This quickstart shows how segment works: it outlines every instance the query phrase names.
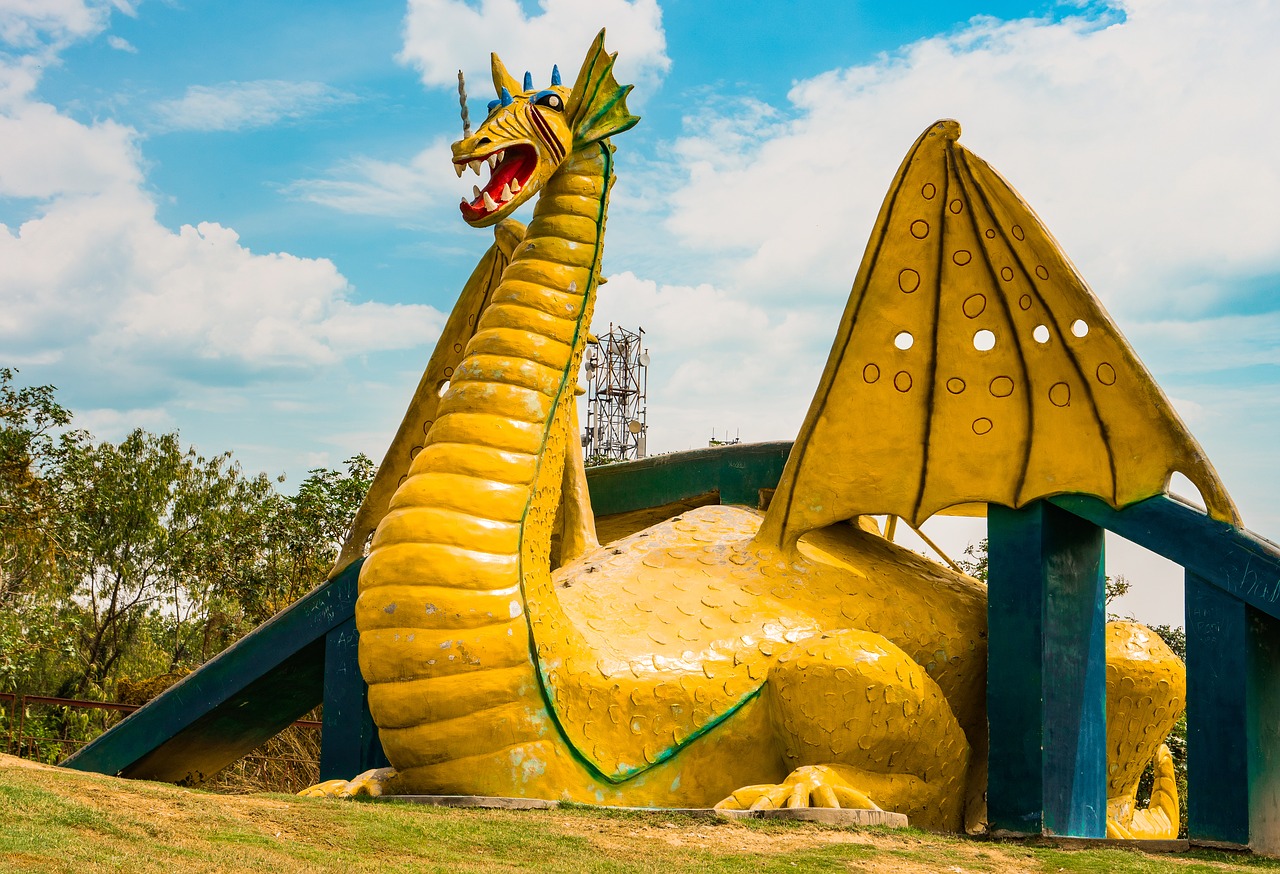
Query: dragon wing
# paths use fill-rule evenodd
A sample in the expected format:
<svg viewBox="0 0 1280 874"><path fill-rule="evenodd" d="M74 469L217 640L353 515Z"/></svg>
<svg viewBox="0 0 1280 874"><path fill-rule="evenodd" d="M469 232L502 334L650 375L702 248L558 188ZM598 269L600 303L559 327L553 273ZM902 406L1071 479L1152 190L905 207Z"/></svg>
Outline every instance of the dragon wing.
<svg viewBox="0 0 1280 874"><path fill-rule="evenodd" d="M761 529L759 541L787 547L808 531L861 514L893 514L916 525L942 509L968 503L997 503L1016 508L1042 497L1066 493L1095 495L1116 508L1165 492L1173 472L1181 472L1199 488L1211 517L1239 525L1239 514L1201 449L1040 219L1000 175L957 142L961 131L955 121L939 121L921 134L898 171L878 217L820 384Z"/></svg>
<svg viewBox="0 0 1280 874"><path fill-rule="evenodd" d="M354 519L329 578L333 578L364 553L367 542L385 515L394 492L406 477L412 460L422 448L426 434L435 418L444 386L462 360L466 345L474 334L482 312L487 307L516 246L525 234L525 226L517 220L508 219L494 227L495 241L483 255L467 281L447 321L399 428Z"/></svg>

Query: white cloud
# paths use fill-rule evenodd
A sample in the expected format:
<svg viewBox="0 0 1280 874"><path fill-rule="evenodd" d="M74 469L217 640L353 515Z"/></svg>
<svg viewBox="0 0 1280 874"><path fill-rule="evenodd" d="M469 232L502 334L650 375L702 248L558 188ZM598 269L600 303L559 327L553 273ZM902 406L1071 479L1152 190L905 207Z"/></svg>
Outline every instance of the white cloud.
<svg viewBox="0 0 1280 874"><path fill-rule="evenodd" d="M8 109L0 106L0 196L42 199L99 194L111 190L132 191L142 184L140 157L132 130L109 120L86 125L61 114L51 105L23 100Z"/></svg>
<svg viewBox="0 0 1280 874"><path fill-rule="evenodd" d="M687 135L674 145L685 175L671 191L670 231L711 258L746 248L750 256L715 262L734 265L732 278L759 295L786 286L808 294L842 296L856 268L864 241L893 171L917 133L936 118L955 117L965 125L964 142L1008 177L1037 209L1114 312L1198 315L1228 302L1224 282L1210 295L1190 277L1266 274L1280 269L1280 172L1267 145L1280 136L1280 120L1258 97L1280 90L1280 64L1272 47L1280 36L1280 7L1243 0L1206 6L1193 0L1132 0L1123 21L976 19L956 33L919 41L870 65L826 72L796 84L784 109L744 102L733 111L710 107L686 122Z"/></svg>
<svg viewBox="0 0 1280 874"><path fill-rule="evenodd" d="M658 0L539 0L539 13L527 16L518 0L480 0L478 5L457 0L409 0L405 24L405 43L399 59L419 70L424 84L435 87L456 87L457 70L464 70L472 96L488 101L491 89L488 52L497 52L515 77L527 70L533 71L535 82L548 82L553 64L559 64L565 83L570 85L594 36L602 25L608 29L606 47L620 55L616 74L620 82L639 85L641 93L654 87L671 64L665 53L666 45Z"/></svg>
<svg viewBox="0 0 1280 874"><path fill-rule="evenodd" d="M33 91L43 70L59 63L59 52L74 42L96 36L108 25L112 8L130 16L135 14L133 5L125 0L0 0L0 42L10 51L0 51L0 107L13 106Z"/></svg>
<svg viewBox="0 0 1280 874"><path fill-rule="evenodd" d="M267 126L286 120L295 120L353 100L354 96L319 82L298 82L274 80L259 80L246 82L227 82L211 86L189 86L181 99L160 102L155 108L158 127L163 130L234 131Z"/></svg>
<svg viewBox="0 0 1280 874"><path fill-rule="evenodd" d="M208 221L185 225L175 231L157 222L155 197L148 191L136 131L109 120L85 125L30 96L48 48L35 48L5 69L22 71L27 80L0 92L8 99L0 102L0 197L30 199L30 217L15 228L0 224L0 347L9 361L34 366L49 365L105 390L103 401L129 406L129 395L173 393L178 385L241 385L276 374L335 365L354 355L419 346L437 335L444 317L431 307L361 302L331 261L282 253L256 253L245 246L233 229ZM322 85L291 91L285 88L272 106L254 105L254 89L242 89L229 97L225 112L208 111L223 124L287 115L335 98ZM44 19L11 2L0 6L0 19L13 32L93 34L100 8L71 6L58 24L50 16L62 6L47 5ZM107 427L114 420L105 407L92 414Z"/></svg>
<svg viewBox="0 0 1280 874"><path fill-rule="evenodd" d="M645 328L645 346L650 350L649 390L650 452L665 452L705 446L714 427L718 434L740 430L743 441L792 439L799 428L829 344L829 321L807 310L772 310L711 284L687 286L657 283L626 271L612 275L601 289L593 322L594 333L606 333L610 322L630 329Z"/></svg>
<svg viewBox="0 0 1280 874"><path fill-rule="evenodd" d="M55 201L42 215L13 231L0 227L0 345L17 353L60 350L62 357L110 367L148 362L177 370L226 368L246 379L251 373L332 364L351 354L410 346L438 333L442 316L430 307L351 302L349 285L329 260L301 258L284 253L255 254L243 246L234 231L217 224L184 225L176 234L154 221L154 205L139 191L113 190L94 196L69 197Z"/></svg>
<svg viewBox="0 0 1280 874"><path fill-rule="evenodd" d="M458 198L464 187L453 172L448 138L440 137L404 164L361 156L347 161L333 168L327 177L294 181L283 190L288 194L348 213L397 217L420 216L437 204Z"/></svg>
<svg viewBox="0 0 1280 874"><path fill-rule="evenodd" d="M122 410L108 408L75 410L73 423L75 428L83 429L95 435L124 435L137 428L143 428L157 433L175 430L178 425L169 411L161 408L141 408Z"/></svg>
<svg viewBox="0 0 1280 874"><path fill-rule="evenodd" d="M60 44L94 35L105 26L112 6L128 13L132 12L131 7L121 4L80 0L0 0L0 39L12 46L20 48L34 48L46 40Z"/></svg>
<svg viewBox="0 0 1280 874"><path fill-rule="evenodd" d="M137 54L139 50L127 40L116 35L108 35L107 42L110 47L117 50L132 54Z"/></svg>

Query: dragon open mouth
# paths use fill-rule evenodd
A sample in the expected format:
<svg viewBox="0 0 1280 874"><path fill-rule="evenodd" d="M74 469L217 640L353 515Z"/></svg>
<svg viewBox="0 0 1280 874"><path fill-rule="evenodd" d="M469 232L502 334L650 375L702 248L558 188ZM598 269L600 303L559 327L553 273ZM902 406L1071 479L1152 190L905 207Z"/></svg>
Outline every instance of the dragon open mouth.
<svg viewBox="0 0 1280 874"><path fill-rule="evenodd" d="M484 155L455 159L455 170L459 177L468 166L479 175L482 165L488 165L490 169L490 179L484 188L475 185L473 197L469 202L465 197L459 205L463 218L469 222L481 219L497 211L523 191L537 166L537 151L531 144L517 143Z"/></svg>

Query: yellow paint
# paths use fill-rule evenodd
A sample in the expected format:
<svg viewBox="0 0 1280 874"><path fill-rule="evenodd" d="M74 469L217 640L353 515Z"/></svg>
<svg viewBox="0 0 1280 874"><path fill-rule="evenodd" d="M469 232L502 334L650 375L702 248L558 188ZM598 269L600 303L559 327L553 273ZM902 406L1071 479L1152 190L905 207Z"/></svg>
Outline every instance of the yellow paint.
<svg viewBox="0 0 1280 874"><path fill-rule="evenodd" d="M1114 621L1107 626L1107 670L1108 836L1117 838L1175 839L1179 829L1179 806L1173 762L1168 749L1161 743L1186 707L1185 667L1160 637L1138 623ZM1155 781L1148 809L1135 809L1135 795L1144 766L1152 758L1152 747L1159 745L1155 753Z"/></svg>
<svg viewBox="0 0 1280 874"><path fill-rule="evenodd" d="M959 144L959 124L941 120L923 132L900 167L879 215L820 384L770 508L762 537L777 545L789 544L806 531L861 514L895 514L916 525L944 508L977 502L1019 507L1040 497L1069 493L1093 494L1118 508L1166 491L1171 475L1179 470L1199 488L1213 517L1239 525L1239 516L1203 452L1039 218L990 166Z"/></svg>
<svg viewBox="0 0 1280 874"><path fill-rule="evenodd" d="M745 508L705 506L601 548L590 523L572 403L597 285L611 168L609 137L634 125L600 33L572 87L523 91L494 56L494 88L511 96L452 151L457 165L501 155L486 194L461 209L474 226L498 223L522 201L541 195L525 235L505 249L511 263L474 281L468 299L486 301L472 332L448 333L445 342L466 343L439 403L409 412L430 427L382 516L361 574L356 616L371 710L393 768L315 787L315 793L479 794L655 806L874 805L906 813L916 825L949 830L981 826L986 772L985 587L886 541L859 513L889 512L914 522L945 506L995 500L1017 505L1039 494L1082 489L1120 503L1148 493L1175 464L1200 484L1214 507L1224 507L1185 432L1038 222L992 171L957 145L955 123L941 123L920 138L894 184L812 412L766 518ZM1177 825L1163 794L1154 810L1132 812L1134 779L1181 706L1181 670L1139 629L1112 631L1107 690L1125 709L1109 729L1115 833L1137 834ZM1008 310L1031 280L1009 289L937 266L956 246L924 239L918 221L946 228L997 276L1007 263L1052 271L1023 318ZM961 348L973 331L988 325L1007 337L1037 317L1052 324L1052 349L980 358ZM991 388L971 412L993 423L988 443L961 440L959 410L929 394L926 364L937 386L954 377ZM1059 381L1083 398L1085 364L1097 371L1105 360L1116 372L1115 396L1047 420ZM1048 426L1100 429L1105 421L1111 444L1069 441ZM1068 347L1062 319L1089 319L1091 345ZM886 351L904 328L918 333L918 362ZM980 293L1005 321L983 321L972 298ZM919 286L898 287L906 262L923 270ZM499 202L514 156L519 192ZM869 356L878 356L885 378L867 380ZM998 244L978 245L987 226L1000 228ZM1128 456L1138 438L1152 441L1148 456ZM911 373L913 395L894 371ZM1052 486L1054 463L1067 478Z"/></svg>

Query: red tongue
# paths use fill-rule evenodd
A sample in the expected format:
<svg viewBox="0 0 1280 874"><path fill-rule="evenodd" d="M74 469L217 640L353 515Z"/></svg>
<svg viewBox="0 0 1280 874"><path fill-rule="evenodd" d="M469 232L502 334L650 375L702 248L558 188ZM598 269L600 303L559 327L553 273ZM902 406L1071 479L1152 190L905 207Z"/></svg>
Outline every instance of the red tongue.
<svg viewBox="0 0 1280 874"><path fill-rule="evenodd" d="M483 193L488 193L493 200L500 204L500 197L503 187L513 181L519 179L524 162L521 155L517 153L507 153L497 167L492 169L490 182L482 190L482 196L475 198L471 203L478 209L486 209L483 205Z"/></svg>
<svg viewBox="0 0 1280 874"><path fill-rule="evenodd" d="M505 184L518 180L521 187L526 184L531 173L531 168L526 170L528 156L524 150L513 148L504 153L504 158L492 172L490 184L485 188L493 196L500 192Z"/></svg>
<svg viewBox="0 0 1280 874"><path fill-rule="evenodd" d="M469 203L465 203L460 206L465 217L476 219L493 212L484 205L483 195L487 193L498 206L502 206L501 195L503 187L519 179L522 189L527 182L529 174L525 172L526 156L523 149L511 148L504 153L504 158L491 172L490 180L482 190L481 195L475 198Z"/></svg>
<svg viewBox="0 0 1280 874"><path fill-rule="evenodd" d="M484 190L489 191L491 195L495 195L501 191L504 185L516 177L516 171L519 160L515 158L507 158L492 170L490 182Z"/></svg>

